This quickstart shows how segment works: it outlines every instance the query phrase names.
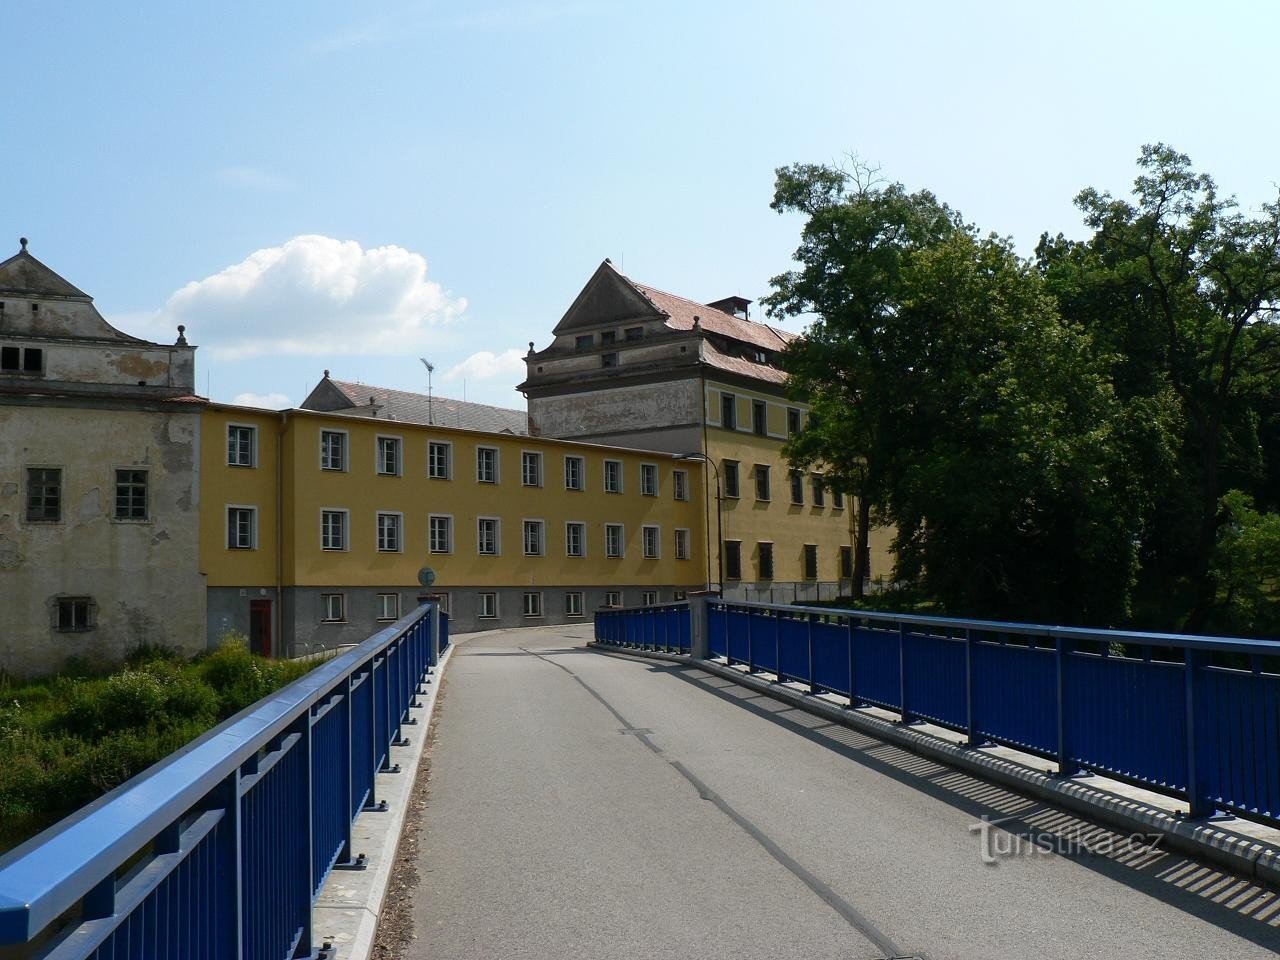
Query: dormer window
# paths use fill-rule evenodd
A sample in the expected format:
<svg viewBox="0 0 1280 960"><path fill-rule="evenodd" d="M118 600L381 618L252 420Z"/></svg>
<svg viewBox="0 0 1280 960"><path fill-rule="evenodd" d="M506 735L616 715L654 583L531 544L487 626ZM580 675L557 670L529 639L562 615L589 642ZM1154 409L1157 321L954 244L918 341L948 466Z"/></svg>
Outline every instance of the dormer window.
<svg viewBox="0 0 1280 960"><path fill-rule="evenodd" d="M768 364L768 357L765 351L759 350L752 351L751 358L756 364Z"/></svg>
<svg viewBox="0 0 1280 960"><path fill-rule="evenodd" d="M616 341L616 331L610 330L601 333L601 344L604 345L614 344Z"/></svg>
<svg viewBox="0 0 1280 960"><path fill-rule="evenodd" d="M632 327L624 329L625 340L630 341L637 341L643 339L643 327Z"/></svg>
<svg viewBox="0 0 1280 960"><path fill-rule="evenodd" d="M575 349L578 351L590 350L594 345L594 336L590 334L576 336L575 341Z"/></svg>

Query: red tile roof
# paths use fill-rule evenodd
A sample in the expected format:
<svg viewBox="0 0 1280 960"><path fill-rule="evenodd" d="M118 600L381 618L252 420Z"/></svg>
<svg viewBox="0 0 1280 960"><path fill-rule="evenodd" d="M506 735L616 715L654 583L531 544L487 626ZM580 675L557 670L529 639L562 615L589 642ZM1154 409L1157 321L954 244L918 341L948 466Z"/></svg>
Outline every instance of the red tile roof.
<svg viewBox="0 0 1280 960"><path fill-rule="evenodd" d="M687 331L693 329L694 316L698 317L703 330L769 350L781 350L798 335L769 325L740 318L716 308L624 278L667 317L665 325L674 330Z"/></svg>

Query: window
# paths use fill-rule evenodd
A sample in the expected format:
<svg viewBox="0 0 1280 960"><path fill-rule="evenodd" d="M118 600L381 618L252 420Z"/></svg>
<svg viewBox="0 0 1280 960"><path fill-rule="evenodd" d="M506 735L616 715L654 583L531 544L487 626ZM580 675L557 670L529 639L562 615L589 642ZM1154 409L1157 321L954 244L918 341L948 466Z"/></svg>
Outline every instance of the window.
<svg viewBox="0 0 1280 960"><path fill-rule="evenodd" d="M340 593L321 594L321 622L341 622L345 620L345 595Z"/></svg>
<svg viewBox="0 0 1280 960"><path fill-rule="evenodd" d="M254 549L256 545L256 508L250 507L230 506L227 513L228 549Z"/></svg>
<svg viewBox="0 0 1280 960"><path fill-rule="evenodd" d="M342 471L346 469L346 434L341 432L321 430L321 466L322 470Z"/></svg>
<svg viewBox="0 0 1280 960"><path fill-rule="evenodd" d="M652 606L657 604L658 600L658 596L657 591L649 590L642 591L642 606Z"/></svg>
<svg viewBox="0 0 1280 960"><path fill-rule="evenodd" d="M674 532L674 539L675 557L679 560L686 560L690 559L690 530L683 528L677 528Z"/></svg>
<svg viewBox="0 0 1280 960"><path fill-rule="evenodd" d="M620 591L606 591L604 597L603 606L608 607L622 607L622 595Z"/></svg>
<svg viewBox="0 0 1280 960"><path fill-rule="evenodd" d="M0 371L9 372L15 372L21 369L20 348L15 346L5 346L0 348Z"/></svg>
<svg viewBox="0 0 1280 960"><path fill-rule="evenodd" d="M731 430L736 429L737 422L736 411L736 396L732 394L721 392L721 425L724 429Z"/></svg>
<svg viewBox="0 0 1280 960"><path fill-rule="evenodd" d="M148 515L148 474L146 470L116 469L115 520L146 520Z"/></svg>
<svg viewBox="0 0 1280 960"><path fill-rule="evenodd" d="M767 410L765 402L756 400L752 402L752 422L753 432L757 435L763 436L767 434Z"/></svg>
<svg viewBox="0 0 1280 960"><path fill-rule="evenodd" d="M677 590L673 592L673 600L678 602L687 600L687 591Z"/></svg>
<svg viewBox="0 0 1280 960"><path fill-rule="evenodd" d="M758 566L758 578L764 580L772 579L774 575L773 552L773 544L770 542L760 542L757 544Z"/></svg>
<svg viewBox="0 0 1280 960"><path fill-rule="evenodd" d="M617 352L609 352L601 355L601 368L616 368L619 364L619 356Z"/></svg>
<svg viewBox="0 0 1280 960"><path fill-rule="evenodd" d="M227 464L235 466L252 467L256 465L256 428L251 426L229 425L227 435Z"/></svg>
<svg viewBox="0 0 1280 960"><path fill-rule="evenodd" d="M565 456L564 462L565 489L581 491L585 489L585 465L584 458L580 456Z"/></svg>
<svg viewBox="0 0 1280 960"><path fill-rule="evenodd" d="M622 524L605 524L606 558L621 558L624 554L624 528Z"/></svg>
<svg viewBox="0 0 1280 960"><path fill-rule="evenodd" d="M641 494L645 496L657 496L658 492L658 469L656 465L652 464L641 464L640 470L641 482Z"/></svg>
<svg viewBox="0 0 1280 960"><path fill-rule="evenodd" d="M621 493L623 488L623 466L620 460L604 460L604 489L606 493Z"/></svg>
<svg viewBox="0 0 1280 960"><path fill-rule="evenodd" d="M674 499L680 501L688 500L688 473L684 470L673 470L673 483Z"/></svg>
<svg viewBox="0 0 1280 960"><path fill-rule="evenodd" d="M428 445L428 478L446 480L451 479L451 461L452 443L437 441L430 441Z"/></svg>
<svg viewBox="0 0 1280 960"><path fill-rule="evenodd" d="M770 494L770 468L766 465L757 464L754 469L755 475L756 499L760 501L768 501L771 499Z"/></svg>
<svg viewBox="0 0 1280 960"><path fill-rule="evenodd" d="M787 408L787 430L788 436L793 436L800 432L801 415L799 410L795 408Z"/></svg>
<svg viewBox="0 0 1280 960"><path fill-rule="evenodd" d="M476 478L479 483L497 483L499 475L498 462L498 448L479 446L476 449Z"/></svg>
<svg viewBox="0 0 1280 960"><path fill-rule="evenodd" d="M594 337L591 333L584 335L577 335L575 338L575 349L579 351L591 350L594 345Z"/></svg>
<svg viewBox="0 0 1280 960"><path fill-rule="evenodd" d="M803 474L797 470L792 470L789 475L791 503L799 505L804 503L803 496Z"/></svg>
<svg viewBox="0 0 1280 960"><path fill-rule="evenodd" d="M91 616L94 605L91 599L87 597L61 597L56 600L56 629L62 632L80 632L92 629Z"/></svg>
<svg viewBox="0 0 1280 960"><path fill-rule="evenodd" d="M394 621L400 618L400 596L396 593L378 593L376 599L376 619L382 621Z"/></svg>
<svg viewBox="0 0 1280 960"><path fill-rule="evenodd" d="M482 592L478 594L479 602L479 609L478 618L483 619L493 619L498 617L498 600L496 592Z"/></svg>
<svg viewBox="0 0 1280 960"><path fill-rule="evenodd" d="M811 544L805 544L803 548L803 571L804 579L811 580L816 580L818 577L818 549L817 545Z"/></svg>
<svg viewBox="0 0 1280 960"><path fill-rule="evenodd" d="M522 455L522 485L532 487L542 487L542 453L525 451Z"/></svg>
<svg viewBox="0 0 1280 960"><path fill-rule="evenodd" d="M567 617L579 617L583 616L584 610L584 601L582 592L569 592L565 594L565 613Z"/></svg>
<svg viewBox="0 0 1280 960"><path fill-rule="evenodd" d="M439 611L447 615L451 615L451 594L447 592L435 594L437 606Z"/></svg>
<svg viewBox="0 0 1280 960"><path fill-rule="evenodd" d="M429 515L429 553L451 553L453 549L452 517L447 515Z"/></svg>
<svg viewBox="0 0 1280 960"><path fill-rule="evenodd" d="M477 519L477 554L488 556L495 556L499 554L499 519L483 517Z"/></svg>
<svg viewBox="0 0 1280 960"><path fill-rule="evenodd" d="M822 475L818 474L813 474L812 481L813 505L820 508L825 506L825 488Z"/></svg>
<svg viewBox="0 0 1280 960"><path fill-rule="evenodd" d="M730 460L725 460L722 465L723 473L724 496L730 498L740 498L739 462Z"/></svg>
<svg viewBox="0 0 1280 960"><path fill-rule="evenodd" d="M611 330L609 331L605 331L601 333L601 344L604 345L614 344L617 339L616 331Z"/></svg>
<svg viewBox="0 0 1280 960"><path fill-rule="evenodd" d="M401 475L401 439L397 437L378 436L376 443L377 456L376 471L379 475L396 476Z"/></svg>
<svg viewBox="0 0 1280 960"><path fill-rule="evenodd" d="M527 618L542 617L542 596L541 592L533 591L525 591L523 594L523 616Z"/></svg>
<svg viewBox="0 0 1280 960"><path fill-rule="evenodd" d="M322 550L331 551L341 551L347 549L347 529L348 515L346 510L322 510L321 523L321 542Z"/></svg>
<svg viewBox="0 0 1280 960"><path fill-rule="evenodd" d="M0 371L39 374L44 369L42 348L21 348L14 346L7 346L0 349ZM33 304L33 312L37 306Z"/></svg>
<svg viewBox="0 0 1280 960"><path fill-rule="evenodd" d="M643 327L630 327L624 329L624 337L626 341L637 341L643 338Z"/></svg>
<svg viewBox="0 0 1280 960"><path fill-rule="evenodd" d="M26 519L32 521L55 522L60 520L61 488L61 468L28 468L27 473L28 485Z"/></svg>
<svg viewBox="0 0 1280 960"><path fill-rule="evenodd" d="M843 510L845 506L845 497L843 491L837 489L832 491L832 506L834 510Z"/></svg>
<svg viewBox="0 0 1280 960"><path fill-rule="evenodd" d="M586 526L584 522L566 522L565 533L566 555L572 557L580 557L585 556L585 548Z"/></svg>
<svg viewBox="0 0 1280 960"><path fill-rule="evenodd" d="M376 529L377 533L377 549L381 552L399 552L401 548L401 531L402 517L400 513L380 512L377 515Z"/></svg>
<svg viewBox="0 0 1280 960"><path fill-rule="evenodd" d="M645 559L657 559L660 554L660 528L656 526L646 525L642 527L642 535L643 555Z"/></svg>
<svg viewBox="0 0 1280 960"><path fill-rule="evenodd" d="M840 547L839 557L840 569L840 577L843 579L852 579L854 575L853 564L853 552L851 546L845 545Z"/></svg>
<svg viewBox="0 0 1280 960"><path fill-rule="evenodd" d="M523 536L524 556L539 556L543 554L543 539L544 525L542 520L524 520L523 525Z"/></svg>
<svg viewBox="0 0 1280 960"><path fill-rule="evenodd" d="M724 546L724 575L727 580L741 580L741 543L737 541L725 541Z"/></svg>

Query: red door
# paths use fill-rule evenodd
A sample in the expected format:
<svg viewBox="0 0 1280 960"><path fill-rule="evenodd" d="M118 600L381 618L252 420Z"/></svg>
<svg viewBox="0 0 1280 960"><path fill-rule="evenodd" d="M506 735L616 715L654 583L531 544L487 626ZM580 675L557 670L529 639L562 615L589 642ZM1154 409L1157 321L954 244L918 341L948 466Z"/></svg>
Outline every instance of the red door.
<svg viewBox="0 0 1280 960"><path fill-rule="evenodd" d="M251 600L250 605L250 623L249 638L251 651L262 656L271 657L272 649L271 624L272 620L271 613L272 600Z"/></svg>

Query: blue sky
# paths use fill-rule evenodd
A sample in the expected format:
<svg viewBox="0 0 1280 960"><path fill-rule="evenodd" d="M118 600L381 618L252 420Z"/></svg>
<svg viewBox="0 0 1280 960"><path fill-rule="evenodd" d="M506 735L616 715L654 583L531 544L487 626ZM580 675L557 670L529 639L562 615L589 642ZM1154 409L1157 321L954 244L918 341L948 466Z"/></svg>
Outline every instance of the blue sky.
<svg viewBox="0 0 1280 960"><path fill-rule="evenodd" d="M311 0L205 3L27 3L5 2L6 74L1 123L0 256L29 235L32 253L94 296L101 311L130 333L169 340L178 321L198 345L199 390L226 402L250 395L296 405L321 374L406 389L426 388L419 355L435 362L435 392L519 407L520 357L531 339L539 346L598 263L608 256L638 280L701 300L765 294L795 247L800 223L768 210L775 167L797 161L836 162L851 152L881 166L884 177L934 191L984 229L1012 236L1028 254L1042 231L1082 233L1071 199L1085 185L1126 192L1140 145L1162 139L1182 150L1247 207L1273 197L1280 170L1270 43L1280 32L1280 6L1258 2L1172 3L695 2L579 0L345 3Z"/></svg>

